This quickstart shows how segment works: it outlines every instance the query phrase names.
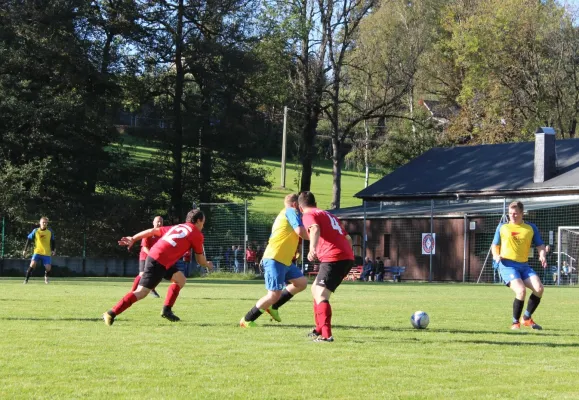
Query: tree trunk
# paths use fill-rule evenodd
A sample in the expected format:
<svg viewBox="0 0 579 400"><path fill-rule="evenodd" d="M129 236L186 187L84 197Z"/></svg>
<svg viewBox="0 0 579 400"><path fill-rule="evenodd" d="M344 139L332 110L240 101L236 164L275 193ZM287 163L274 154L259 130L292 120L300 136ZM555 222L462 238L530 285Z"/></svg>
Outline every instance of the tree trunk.
<svg viewBox="0 0 579 400"><path fill-rule="evenodd" d="M332 157L333 187L333 198L331 206L331 209L336 209L340 208L341 190L341 174L343 159L341 148L341 144L336 138L332 138L332 147L333 153Z"/></svg>
<svg viewBox="0 0 579 400"><path fill-rule="evenodd" d="M111 46L114 36L111 32L107 32L103 50L100 71L101 77L104 81L101 85L98 91L99 97L107 90L103 85L108 85L109 76L108 71L110 64L111 54L110 56ZM91 168L86 171L87 181L87 190L90 195L96 193L96 187L98 174L100 167L98 162L93 162ZM107 107L107 103L103 101L98 106L98 116L100 121L105 121L108 129Z"/></svg>
<svg viewBox="0 0 579 400"><path fill-rule="evenodd" d="M304 141L304 150L302 158L302 169L300 187L300 192L305 191L311 191L311 178L313 170L313 161L315 153L315 139L318 120L318 114L312 110L308 116L302 133Z"/></svg>
<svg viewBox="0 0 579 400"><path fill-rule="evenodd" d="M184 13L183 0L179 0L177 11L176 27L174 41L175 39L175 94L173 102L174 120L174 134L172 150L173 164L173 173L172 182L171 201L173 217L182 218L182 195L183 197L182 184L183 132L181 105L184 87L184 75L182 55L183 47L183 15Z"/></svg>

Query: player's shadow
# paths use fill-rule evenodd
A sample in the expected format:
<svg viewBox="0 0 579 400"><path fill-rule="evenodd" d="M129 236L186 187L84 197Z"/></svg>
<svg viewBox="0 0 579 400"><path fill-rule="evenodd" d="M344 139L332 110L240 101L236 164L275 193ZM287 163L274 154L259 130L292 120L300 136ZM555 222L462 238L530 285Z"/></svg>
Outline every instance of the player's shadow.
<svg viewBox="0 0 579 400"><path fill-rule="evenodd" d="M200 300L223 301L228 301L228 302L241 300L246 301L255 301L255 298L225 298L207 297L200 297L194 299L198 300L196 299Z"/></svg>
<svg viewBox="0 0 579 400"><path fill-rule="evenodd" d="M37 317L0 317L0 320L17 321L73 321L90 322L94 322L98 321L102 322L102 318L75 318L69 317L59 318Z"/></svg>
<svg viewBox="0 0 579 400"><path fill-rule="evenodd" d="M475 330L453 329L440 329L436 328L418 329L410 327L375 326L343 325L333 325L333 329L371 331L405 332L414 332L418 334L430 334L428 335L443 333L457 334L476 335L539 335L542 337L548 336L555 337L568 337L579 336L579 334L569 333L568 331L562 332L543 331L539 332L527 331L515 331L507 330L503 331L489 330ZM311 329L313 325L304 325L288 324L278 325L273 323L270 325L264 325L264 327L272 327L290 329L301 328L307 328Z"/></svg>
<svg viewBox="0 0 579 400"><path fill-rule="evenodd" d="M512 345L521 346L549 347L552 348L575 348L579 347L579 343L561 343L541 342L537 342L507 341L508 342L502 341L480 340L466 340L464 341L458 341L461 343L484 344L488 345L507 346L514 346Z"/></svg>

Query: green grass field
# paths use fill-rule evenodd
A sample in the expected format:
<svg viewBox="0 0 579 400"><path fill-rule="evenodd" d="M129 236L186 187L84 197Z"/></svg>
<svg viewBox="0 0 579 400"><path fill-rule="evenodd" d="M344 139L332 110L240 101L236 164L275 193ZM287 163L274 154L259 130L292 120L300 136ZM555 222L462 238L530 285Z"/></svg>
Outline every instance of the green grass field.
<svg viewBox="0 0 579 400"><path fill-rule="evenodd" d="M552 399L579 398L576 375L579 371L579 336L573 319L579 304L579 297L576 288L548 288L535 317L546 328L542 331L509 330L513 295L505 287L475 285L344 283L332 299L335 343L312 343L305 335L312 326L311 294L306 290L281 309L282 324L274 324L265 316L258 320L260 328L245 330L237 326L238 321L264 292L263 281L191 280L183 290L174 310L183 320L177 324L159 318L162 300L147 297L119 317L112 327L106 327L99 317L130 289L129 279L55 279L49 286L34 278L26 287L18 280L2 279L0 294L1 315L0 358L1 371L0 399L147 398L172 399L262 399L509 398L539 398ZM409 320L411 314L420 308L430 313L431 323L427 330L412 330ZM160 288L163 294L167 287L164 282Z"/></svg>

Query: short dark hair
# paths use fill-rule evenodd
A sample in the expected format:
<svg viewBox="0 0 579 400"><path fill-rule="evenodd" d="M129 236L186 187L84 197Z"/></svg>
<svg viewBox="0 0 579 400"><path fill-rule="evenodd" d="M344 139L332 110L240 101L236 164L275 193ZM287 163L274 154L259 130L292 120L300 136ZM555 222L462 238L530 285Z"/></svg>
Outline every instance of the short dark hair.
<svg viewBox="0 0 579 400"><path fill-rule="evenodd" d="M517 208L520 212L524 212L524 206L522 202L518 201L514 201L509 204L509 208Z"/></svg>
<svg viewBox="0 0 579 400"><path fill-rule="evenodd" d="M309 191L304 191L299 194L298 203L300 206L304 207L316 207L316 202L315 197L313 193Z"/></svg>
<svg viewBox="0 0 579 400"><path fill-rule="evenodd" d="M186 222L189 222L195 224L197 221L205 219L204 213L199 209L193 209L187 213Z"/></svg>

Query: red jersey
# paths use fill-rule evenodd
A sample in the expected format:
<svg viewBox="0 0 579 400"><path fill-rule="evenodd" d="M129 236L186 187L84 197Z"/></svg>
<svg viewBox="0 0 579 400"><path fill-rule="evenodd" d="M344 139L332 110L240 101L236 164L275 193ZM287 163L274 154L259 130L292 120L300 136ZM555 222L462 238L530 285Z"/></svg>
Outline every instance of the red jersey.
<svg viewBox="0 0 579 400"><path fill-rule="evenodd" d="M302 215L302 220L306 229L308 229L313 225L318 225L320 233L320 237L318 241L316 251L318 259L322 262L332 262L346 260L354 260L354 256L352 248L346 237L347 234L336 217L325 211L318 209L314 209Z"/></svg>
<svg viewBox="0 0 579 400"><path fill-rule="evenodd" d="M143 247L147 247L150 251L151 249L154 245L160 238L159 236L150 236L152 237L143 238L141 242L141 249L139 255L139 260L142 261L146 260L146 259L148 255L147 253L143 251Z"/></svg>
<svg viewBox="0 0 579 400"><path fill-rule="evenodd" d="M160 227L162 238L150 249L149 256L167 268L171 267L183 256L185 252L192 248L196 254L203 254L203 248L204 236L192 223L184 223L177 225Z"/></svg>

